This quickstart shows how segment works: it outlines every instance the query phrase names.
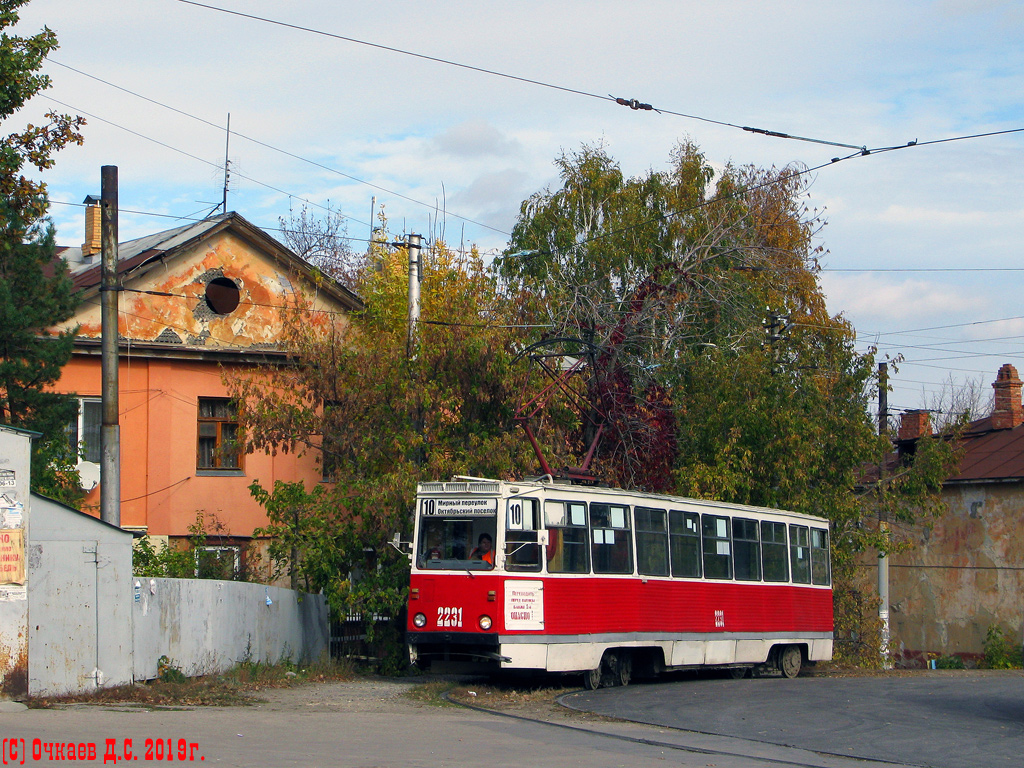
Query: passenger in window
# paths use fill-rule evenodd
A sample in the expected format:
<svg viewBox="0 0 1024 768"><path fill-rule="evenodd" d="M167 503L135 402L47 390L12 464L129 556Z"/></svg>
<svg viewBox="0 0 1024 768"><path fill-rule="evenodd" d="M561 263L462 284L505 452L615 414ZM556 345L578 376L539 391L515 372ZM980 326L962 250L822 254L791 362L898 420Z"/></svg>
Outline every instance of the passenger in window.
<svg viewBox="0 0 1024 768"><path fill-rule="evenodd" d="M485 532L480 534L477 547L473 549L470 555L470 560L474 560L483 561L493 566L494 559L493 548L493 540L490 534Z"/></svg>

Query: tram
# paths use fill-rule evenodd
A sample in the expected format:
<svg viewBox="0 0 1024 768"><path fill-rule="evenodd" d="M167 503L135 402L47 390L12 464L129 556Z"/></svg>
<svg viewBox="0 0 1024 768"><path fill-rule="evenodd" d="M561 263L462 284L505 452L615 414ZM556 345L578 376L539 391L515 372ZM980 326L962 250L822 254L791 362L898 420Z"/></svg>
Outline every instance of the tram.
<svg viewBox="0 0 1024 768"><path fill-rule="evenodd" d="M439 661L481 671L524 670L582 674L586 688L627 684L633 675L654 675L665 670L719 666L739 677L753 670L774 669L794 678L805 664L832 658L833 622L828 520L780 510L561 483L548 476L518 483L460 476L449 482L420 482L417 493L407 631L410 661L424 667Z"/></svg>

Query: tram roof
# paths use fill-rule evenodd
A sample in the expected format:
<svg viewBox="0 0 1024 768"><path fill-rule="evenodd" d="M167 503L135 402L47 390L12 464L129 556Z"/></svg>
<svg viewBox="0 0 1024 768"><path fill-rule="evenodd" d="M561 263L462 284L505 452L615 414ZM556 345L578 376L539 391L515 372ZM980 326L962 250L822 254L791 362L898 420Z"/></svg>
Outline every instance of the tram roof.
<svg viewBox="0 0 1024 768"><path fill-rule="evenodd" d="M605 496L621 499L640 499L651 502L651 506L673 504L703 507L733 513L738 511L754 514L781 514L789 517L806 519L811 521L828 523L827 519L818 516L787 510L639 491L633 491L616 488L580 485L546 480L542 478L533 478L516 481L508 481L466 476L456 476L450 481L422 482L418 484L418 495L427 495L469 493L493 496L503 496L510 493L523 495L521 489L526 488L584 496Z"/></svg>

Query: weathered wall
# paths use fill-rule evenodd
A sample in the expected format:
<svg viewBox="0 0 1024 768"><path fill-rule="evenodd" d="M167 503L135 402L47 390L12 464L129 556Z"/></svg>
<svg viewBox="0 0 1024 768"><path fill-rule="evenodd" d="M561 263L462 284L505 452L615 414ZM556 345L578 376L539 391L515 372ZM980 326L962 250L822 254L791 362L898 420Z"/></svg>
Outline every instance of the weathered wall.
<svg viewBox="0 0 1024 768"><path fill-rule="evenodd" d="M30 513L30 458L31 440L30 433L0 425L0 550L3 554L0 558L0 698L22 696L27 692L28 667L27 570L25 566L25 542Z"/></svg>
<svg viewBox="0 0 1024 768"><path fill-rule="evenodd" d="M946 654L981 654L989 625L1001 625L1011 642L1020 646L1024 629L1024 533L1020 524L1024 518L1024 486L1014 483L949 486L943 494L949 509L920 539L914 549L890 558L890 613L893 638L905 652L932 652Z"/></svg>
<svg viewBox="0 0 1024 768"><path fill-rule="evenodd" d="M276 662L284 658L300 661L315 660L328 651L329 634L328 613L324 597L250 583L206 580L137 578L139 595L133 604L135 679L150 679L157 676L158 659L164 655L189 675L222 671L243 660Z"/></svg>

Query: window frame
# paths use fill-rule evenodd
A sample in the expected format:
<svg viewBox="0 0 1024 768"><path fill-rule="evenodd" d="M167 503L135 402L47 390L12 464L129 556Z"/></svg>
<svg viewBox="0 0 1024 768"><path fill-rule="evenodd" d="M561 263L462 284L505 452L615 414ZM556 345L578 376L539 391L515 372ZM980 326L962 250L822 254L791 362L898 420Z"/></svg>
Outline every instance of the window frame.
<svg viewBox="0 0 1024 768"><path fill-rule="evenodd" d="M503 561L505 570L511 572L539 572L542 567L542 554L537 532L540 528L541 506L538 499L529 497L514 497L507 499L503 548ZM516 503L522 505L521 525L513 529L513 507ZM532 553L534 558L528 557Z"/></svg>
<svg viewBox="0 0 1024 768"><path fill-rule="evenodd" d="M791 578L793 584L811 584L810 543L809 526L790 523L789 527ZM797 564L800 564L799 570Z"/></svg>
<svg viewBox="0 0 1024 768"><path fill-rule="evenodd" d="M702 533L699 513L685 510L669 509L669 531L671 575L676 578L703 578ZM681 558L677 558L677 554L691 554L690 565L695 566L695 573L683 573L683 567L686 563ZM673 519L681 522L683 530L677 531ZM689 529L686 522L693 522L693 530ZM688 548L681 546L690 541Z"/></svg>
<svg viewBox="0 0 1024 768"><path fill-rule="evenodd" d="M96 397L80 397L75 398L77 405L77 412L75 417L67 426L68 438L77 458L77 465L86 462L97 464L102 463L102 398ZM92 430L87 429L86 405L97 405L99 412L94 434L95 444L90 450L89 442L89 434Z"/></svg>
<svg viewBox="0 0 1024 768"><path fill-rule="evenodd" d="M723 580L733 580L733 550L731 516L706 513L701 515L701 535L703 555L703 570L705 579ZM724 522L726 535L722 536L717 524L713 526L712 536L708 534L708 522ZM721 575L721 564L727 564L726 575ZM727 552L719 551L723 542L726 546ZM708 541L715 544L714 551L708 546Z"/></svg>
<svg viewBox="0 0 1024 768"><path fill-rule="evenodd" d="M762 576L764 581L770 583L785 583L790 581L790 563L789 544L787 532L789 528L785 522L766 520L760 520L762 557ZM781 578L777 578L778 572L777 565L782 564L783 573ZM766 529L770 525L772 529L771 540L766 535ZM780 527L782 531L782 540L778 541L776 535ZM769 569L769 559L773 565Z"/></svg>
<svg viewBox="0 0 1024 768"><path fill-rule="evenodd" d="M241 474L244 470L244 450L236 402L230 398L222 397L197 397L197 439L196 468L198 473L220 473ZM213 424L215 429L214 445L211 455L213 464L203 464L203 440L210 440L211 436L202 434L204 424ZM230 416L203 416L203 405L227 405L231 412ZM225 452L223 447L229 438L224 438L224 428L228 426L234 426L235 432L236 450L230 454ZM224 464L227 457L234 457L235 465Z"/></svg>
<svg viewBox="0 0 1024 768"><path fill-rule="evenodd" d="M636 542L636 555L637 571L640 575L666 577L671 575L668 516L667 509L642 506L635 506L634 511L634 519ZM654 521L654 515L660 515L660 529ZM656 568L659 560L663 563L663 571Z"/></svg>
<svg viewBox="0 0 1024 768"><path fill-rule="evenodd" d="M819 586L830 586L831 580L829 530L820 528L810 527L810 536L811 584ZM815 534L819 534L823 542L823 546L817 543ZM820 562L824 560L824 574L822 578Z"/></svg>
<svg viewBox="0 0 1024 768"><path fill-rule="evenodd" d="M602 575L630 575L635 573L632 539L631 509L628 504L597 502L590 502L588 520L590 527L591 564L594 573ZM595 525L595 516L605 516L606 525ZM620 512L622 516L621 525L615 525L616 512Z"/></svg>
<svg viewBox="0 0 1024 768"><path fill-rule="evenodd" d="M545 555L545 568L547 573L590 574L590 552L587 502L555 499L545 499L543 506L544 526L548 534L548 543ZM572 547L571 553L583 552L583 564L576 562L577 558L572 558L577 569L552 568L552 563L565 561L566 545ZM548 513L557 504L563 505L562 523L552 523ZM572 508L581 513L582 522L573 522L576 517ZM572 537L566 538L564 531L573 531Z"/></svg>
<svg viewBox="0 0 1024 768"><path fill-rule="evenodd" d="M762 580L760 528L756 519L739 517L732 517L732 528L733 542L732 546L733 564L733 577L739 581L753 582ZM741 529L748 529L743 531L743 537L739 536ZM752 530L754 538L747 538Z"/></svg>

